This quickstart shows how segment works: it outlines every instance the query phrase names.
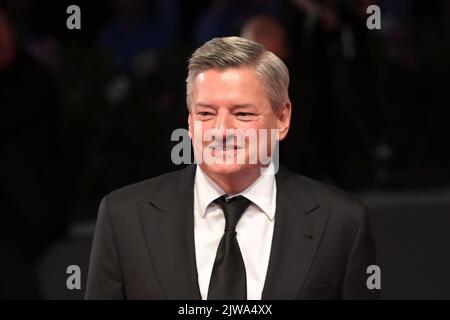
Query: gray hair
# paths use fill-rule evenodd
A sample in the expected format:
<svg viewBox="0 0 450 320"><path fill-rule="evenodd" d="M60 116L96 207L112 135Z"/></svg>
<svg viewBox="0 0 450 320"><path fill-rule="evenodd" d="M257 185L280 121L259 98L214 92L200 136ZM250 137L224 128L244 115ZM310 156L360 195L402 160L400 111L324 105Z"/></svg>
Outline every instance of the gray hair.
<svg viewBox="0 0 450 320"><path fill-rule="evenodd" d="M245 66L254 67L258 77L262 82L267 95L275 112L279 111L285 102L289 101L288 91L289 81L289 72L283 61L271 52L266 50L261 44L241 37L225 37L223 38L214 38L203 45L194 52L189 60L188 71L188 75L186 79L186 101L189 110L190 107L193 85L196 76L200 73L210 69L224 70L230 68L235 68Z"/></svg>

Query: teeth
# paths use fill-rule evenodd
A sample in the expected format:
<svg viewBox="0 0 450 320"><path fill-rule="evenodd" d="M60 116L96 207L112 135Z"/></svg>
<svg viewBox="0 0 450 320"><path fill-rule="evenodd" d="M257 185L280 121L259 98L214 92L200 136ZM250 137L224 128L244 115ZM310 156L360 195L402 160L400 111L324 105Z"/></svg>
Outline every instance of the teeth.
<svg viewBox="0 0 450 320"><path fill-rule="evenodd" d="M223 149L221 150L229 150L240 149L239 147L231 146L226 146L222 147L220 146L214 147L214 146L210 148L219 150Z"/></svg>

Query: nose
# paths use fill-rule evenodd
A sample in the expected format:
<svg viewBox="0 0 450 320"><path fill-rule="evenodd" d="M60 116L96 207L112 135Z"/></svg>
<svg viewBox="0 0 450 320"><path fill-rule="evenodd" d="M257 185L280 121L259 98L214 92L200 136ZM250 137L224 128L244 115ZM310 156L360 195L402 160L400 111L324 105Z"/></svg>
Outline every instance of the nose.
<svg viewBox="0 0 450 320"><path fill-rule="evenodd" d="M222 112L220 113L219 113L216 119L215 128L214 126L215 132L215 136L224 140L225 142L227 135L227 129L234 129L233 120L231 116L228 112Z"/></svg>

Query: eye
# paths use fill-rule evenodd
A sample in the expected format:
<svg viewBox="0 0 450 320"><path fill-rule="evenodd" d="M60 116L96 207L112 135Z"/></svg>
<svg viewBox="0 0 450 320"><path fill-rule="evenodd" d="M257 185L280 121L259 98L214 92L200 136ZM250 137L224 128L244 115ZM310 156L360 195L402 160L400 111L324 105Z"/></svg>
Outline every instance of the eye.
<svg viewBox="0 0 450 320"><path fill-rule="evenodd" d="M251 118L255 116L255 114L254 113L246 112L237 112L235 115L240 118Z"/></svg>
<svg viewBox="0 0 450 320"><path fill-rule="evenodd" d="M201 111L196 113L198 117L199 116L201 118L208 118L214 115L213 114L213 113L206 111Z"/></svg>

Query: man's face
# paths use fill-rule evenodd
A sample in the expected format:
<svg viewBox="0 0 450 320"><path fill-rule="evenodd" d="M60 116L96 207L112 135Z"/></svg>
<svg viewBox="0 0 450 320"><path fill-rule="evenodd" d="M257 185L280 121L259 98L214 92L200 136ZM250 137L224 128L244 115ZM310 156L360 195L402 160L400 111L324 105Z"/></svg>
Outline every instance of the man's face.
<svg viewBox="0 0 450 320"><path fill-rule="evenodd" d="M286 136L289 126L291 108L288 101L280 113L275 113L267 96L262 83L258 78L253 68L245 67L221 70L211 69L198 74L193 84L189 117L189 132L194 144L194 150L197 160L202 157L201 167L205 172L217 175L243 173L247 170L261 167L260 152L266 152L265 155L271 156L271 146L277 140L281 140ZM215 160L222 159L223 163L209 161L204 157L208 152ZM271 129L278 129L276 137L271 139ZM255 133L256 143L249 142L252 137L251 133ZM240 132L245 132L244 138L237 138ZM213 132L213 137L208 136L208 132ZM238 134L230 134L234 129ZM252 160L256 154L257 161ZM197 129L201 123L201 130Z"/></svg>

